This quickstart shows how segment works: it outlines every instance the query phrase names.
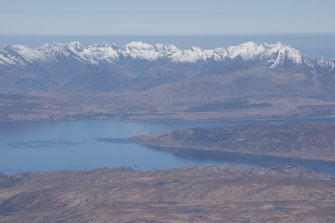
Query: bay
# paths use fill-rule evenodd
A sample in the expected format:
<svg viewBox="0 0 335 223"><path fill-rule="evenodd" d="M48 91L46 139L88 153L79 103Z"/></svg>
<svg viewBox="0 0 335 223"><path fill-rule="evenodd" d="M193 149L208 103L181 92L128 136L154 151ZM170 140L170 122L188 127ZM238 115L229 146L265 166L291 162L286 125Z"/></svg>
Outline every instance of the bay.
<svg viewBox="0 0 335 223"><path fill-rule="evenodd" d="M94 120L56 121L44 122L24 122L0 123L0 172L11 174L22 172L50 171L61 170L88 170L99 168L129 167L142 170L157 169L166 169L196 166L233 165L246 168L256 168L261 167L272 168L288 166L308 168L323 173L335 176L335 162L330 162L289 158L221 152L213 152L189 149L183 150L165 150L143 146L131 141L130 137L138 135L169 131L178 129L198 127L247 125L256 121L206 121L184 122L134 122L111 119L97 119Z"/></svg>

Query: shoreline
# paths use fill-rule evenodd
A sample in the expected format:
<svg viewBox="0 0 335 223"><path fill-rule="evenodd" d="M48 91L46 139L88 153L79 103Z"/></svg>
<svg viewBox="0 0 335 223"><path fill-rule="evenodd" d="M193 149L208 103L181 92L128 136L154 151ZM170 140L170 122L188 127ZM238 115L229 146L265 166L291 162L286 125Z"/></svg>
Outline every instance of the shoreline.
<svg viewBox="0 0 335 223"><path fill-rule="evenodd" d="M334 119L335 121L335 116L314 116L310 117L288 116L277 116L266 118L261 118L256 116L236 118L236 117L209 118L201 118L201 113L199 118L189 119L185 118L171 119L167 116L160 114L154 114L153 116L161 117L159 118L140 118L144 115L151 115L153 114L112 114L110 115L102 114L88 116L78 115L77 117L61 118L57 119L51 118L42 118L22 119L14 120L10 119L6 120L0 120L0 124L5 123L33 122L47 122L70 121L93 120L107 120L109 119L122 121L127 122L160 123L158 122L167 123L190 122L222 122L226 121L237 122L244 122L242 121L251 122L281 122L302 121L325 120ZM183 113L173 113L173 115L187 116L189 114Z"/></svg>
<svg viewBox="0 0 335 223"><path fill-rule="evenodd" d="M335 165L335 158L331 159L313 159L307 156L305 157L294 156L287 154L282 154L262 153L258 153L241 151L227 150L220 150L216 148L212 148L206 149L205 150L203 146L177 146L179 145L174 146L164 145L152 143L143 143L135 139L134 142L135 142L148 147L150 148L151 147L159 149L161 148L164 151L168 151L165 149L170 149L191 150L197 150L205 152L218 152L245 155L264 156L268 157L281 158L290 158L309 161L315 161L330 162L334 162ZM133 138L135 137L130 137Z"/></svg>

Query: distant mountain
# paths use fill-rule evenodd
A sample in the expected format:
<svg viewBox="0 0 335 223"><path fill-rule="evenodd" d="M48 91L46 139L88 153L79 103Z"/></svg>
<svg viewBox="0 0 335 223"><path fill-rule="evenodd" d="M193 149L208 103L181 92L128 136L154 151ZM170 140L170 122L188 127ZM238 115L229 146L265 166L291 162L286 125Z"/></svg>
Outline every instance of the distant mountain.
<svg viewBox="0 0 335 223"><path fill-rule="evenodd" d="M33 49L23 45L12 45L0 50L0 86L2 92L20 92L36 90L49 91L61 90L70 91L89 91L110 92L134 90L141 90L187 78L207 74L218 74L242 70L258 66L262 66L271 70L278 71L335 74L335 62L324 58L309 58L304 56L297 50L281 43L273 44L260 44L249 42L240 45L227 48L219 48L212 50L203 50L197 47L193 47L188 50L181 50L174 46L161 44L151 45L141 42L132 42L121 47L113 44L103 44L88 46L83 46L78 41L65 44L56 43L48 44Z"/></svg>
<svg viewBox="0 0 335 223"><path fill-rule="evenodd" d="M109 43L89 46L83 46L78 41L65 44L54 43L32 48L21 45L13 45L0 50L0 120L13 120L58 119L82 117L90 117L96 115L114 115L142 120L165 119L212 119L252 117L262 118L267 117L322 117L335 115L335 62L325 58L310 58L303 55L297 50L281 43L271 44L261 44L250 42L224 49L203 50L197 47L186 50L181 50L174 46L161 44L151 45L141 42L132 42L121 47Z"/></svg>

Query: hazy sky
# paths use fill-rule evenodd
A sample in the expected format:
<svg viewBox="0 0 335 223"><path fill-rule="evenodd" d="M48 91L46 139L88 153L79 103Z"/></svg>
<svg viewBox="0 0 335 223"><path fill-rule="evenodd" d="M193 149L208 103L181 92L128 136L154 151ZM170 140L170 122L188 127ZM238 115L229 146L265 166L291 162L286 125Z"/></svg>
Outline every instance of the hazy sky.
<svg viewBox="0 0 335 223"><path fill-rule="evenodd" d="M275 33L308 33L335 32L335 0L0 0L0 35L14 35L18 34L29 35L148 35L183 35L206 34L252 34Z"/></svg>

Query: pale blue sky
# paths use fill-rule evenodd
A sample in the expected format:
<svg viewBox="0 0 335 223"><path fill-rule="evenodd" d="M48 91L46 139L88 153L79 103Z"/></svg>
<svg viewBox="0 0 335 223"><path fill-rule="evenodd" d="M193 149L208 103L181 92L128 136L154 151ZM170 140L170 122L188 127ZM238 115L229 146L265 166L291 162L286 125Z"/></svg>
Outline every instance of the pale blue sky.
<svg viewBox="0 0 335 223"><path fill-rule="evenodd" d="M212 35L241 34L288 33L314 33L335 32L335 0L52 0L0 0L0 35Z"/></svg>

